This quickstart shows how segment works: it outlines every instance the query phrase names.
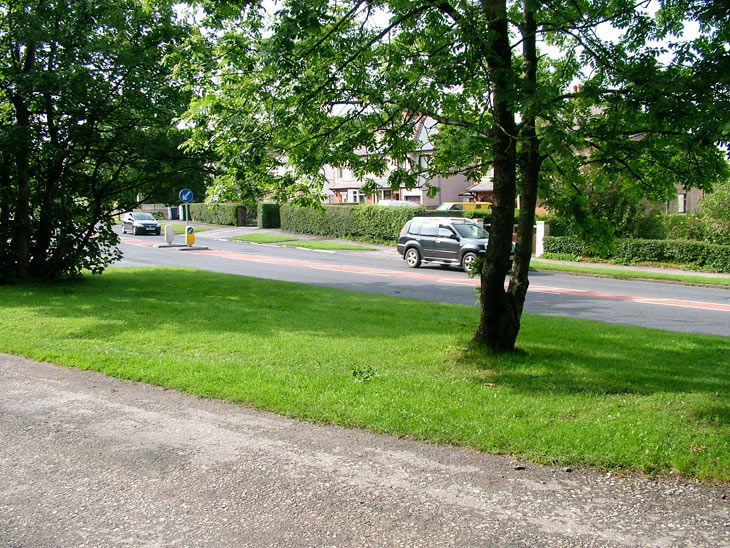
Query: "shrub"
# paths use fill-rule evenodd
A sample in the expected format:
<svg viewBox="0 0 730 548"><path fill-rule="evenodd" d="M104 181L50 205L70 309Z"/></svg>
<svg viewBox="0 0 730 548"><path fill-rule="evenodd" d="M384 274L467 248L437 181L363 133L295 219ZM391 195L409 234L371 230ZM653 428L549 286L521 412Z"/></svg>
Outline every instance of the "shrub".
<svg viewBox="0 0 730 548"><path fill-rule="evenodd" d="M280 215L280 207L278 204L268 203L260 203L258 206L258 223L257 221L258 228L278 228L281 226Z"/></svg>
<svg viewBox="0 0 730 548"><path fill-rule="evenodd" d="M589 249L587 245L575 237L569 236L547 236L544 240L544 251L547 253L556 254L566 256L580 257L586 255Z"/></svg>
<svg viewBox="0 0 730 548"><path fill-rule="evenodd" d="M397 241L402 227L410 219L425 212L425 209L405 206L399 207L367 205L354 208L352 212L353 230L352 235L361 238L366 238L378 241Z"/></svg>
<svg viewBox="0 0 730 548"><path fill-rule="evenodd" d="M218 204L190 203L189 208L191 219L197 222L212 224L237 226L239 218L238 210L244 208L239 204Z"/></svg>
<svg viewBox="0 0 730 548"><path fill-rule="evenodd" d="M280 211L281 221L281 228L286 231L342 238L352 237L369 239L379 241L396 241L403 225L411 218L425 213L425 209L410 207L388 207L372 205L359 205L361 206L327 204L323 206L323 211L283 204Z"/></svg>
<svg viewBox="0 0 730 548"><path fill-rule="evenodd" d="M727 182L716 187L713 192L701 200L700 204L705 238L710 242L719 244L730 245L730 183Z"/></svg>
<svg viewBox="0 0 730 548"><path fill-rule="evenodd" d="M667 238L667 231L664 219L665 215L656 214L642 215L636 219L636 226L637 232L636 237L643 239L657 239L659 240Z"/></svg>
<svg viewBox="0 0 730 548"><path fill-rule="evenodd" d="M355 206L339 206L325 205L322 210L316 210L312 208L304 208L287 204L283 204L280 209L281 228L286 231L334 237L343 237L352 234L352 211Z"/></svg>
<svg viewBox="0 0 730 548"><path fill-rule="evenodd" d="M656 240L634 239L617 239L613 253L602 254L602 258L617 260L624 263L661 262L686 265L694 268L711 270L721 272L730 272L730 246L719 245L687 240ZM549 236L545 238L544 246L545 252L553 256L584 256L588 254L588 247L577 238Z"/></svg>
<svg viewBox="0 0 730 548"><path fill-rule="evenodd" d="M697 217L693 215L681 214L673 214L671 215L663 215L662 218L666 235L666 239L675 240L687 240L704 241L705 237L704 223Z"/></svg>

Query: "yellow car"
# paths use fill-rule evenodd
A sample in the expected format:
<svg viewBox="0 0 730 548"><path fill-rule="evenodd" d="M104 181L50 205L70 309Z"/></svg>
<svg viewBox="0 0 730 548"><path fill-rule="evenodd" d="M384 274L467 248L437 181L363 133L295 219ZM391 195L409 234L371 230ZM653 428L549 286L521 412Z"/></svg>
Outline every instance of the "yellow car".
<svg viewBox="0 0 730 548"><path fill-rule="evenodd" d="M453 211L482 210L488 210L492 207L492 202L444 202L437 207L435 211Z"/></svg>

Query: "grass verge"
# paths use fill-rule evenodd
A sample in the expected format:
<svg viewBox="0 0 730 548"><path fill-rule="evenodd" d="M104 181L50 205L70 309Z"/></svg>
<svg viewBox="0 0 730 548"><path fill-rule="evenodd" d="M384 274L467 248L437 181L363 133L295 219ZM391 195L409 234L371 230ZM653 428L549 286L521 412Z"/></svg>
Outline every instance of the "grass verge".
<svg viewBox="0 0 730 548"><path fill-rule="evenodd" d="M284 242L297 241L297 239L291 237L265 233L256 233L252 234L241 235L230 238L230 240L264 244L271 244Z"/></svg>
<svg viewBox="0 0 730 548"><path fill-rule="evenodd" d="M164 235L164 228L165 224L169 224L172 226L174 234L186 234L186 225L182 224L178 224L166 223L162 222L163 230ZM211 228L193 225L196 233L210 230Z"/></svg>
<svg viewBox="0 0 730 548"><path fill-rule="evenodd" d="M307 240L301 240L303 241L289 242L282 243L281 245L286 246L298 247L307 249L320 250L334 250L357 251L373 251L375 248L364 246L331 241Z"/></svg>
<svg viewBox="0 0 730 548"><path fill-rule="evenodd" d="M536 269L586 274L592 274L622 279L649 279L663 281L671 281L690 284L699 284L725 286L730 287L730 276L703 276L690 273L682 274L667 272L640 271L627 268L609 268L598 266L592 266L579 263L575 264L553 263L532 259L529 264Z"/></svg>
<svg viewBox="0 0 730 548"><path fill-rule="evenodd" d="M315 421L325 421L436 442L466 445L491 453L506 453L538 462L660 475L673 471L706 481L730 481L730 347L727 338L681 334L550 317L525 316L516 354L495 357L469 345L479 315L475 307L425 302L185 269L113 268L103 275L52 286L0 286L0 351L97 371L117 377L161 385L200 396L217 397Z"/></svg>

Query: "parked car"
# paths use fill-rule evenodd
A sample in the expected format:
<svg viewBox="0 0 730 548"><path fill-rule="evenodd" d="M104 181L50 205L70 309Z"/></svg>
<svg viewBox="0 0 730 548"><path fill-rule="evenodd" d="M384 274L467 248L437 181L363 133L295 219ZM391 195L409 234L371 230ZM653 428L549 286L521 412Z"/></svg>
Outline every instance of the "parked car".
<svg viewBox="0 0 730 548"><path fill-rule="evenodd" d="M464 211L477 209L488 210L491 208L492 204L491 202L444 202L435 209L438 211Z"/></svg>
<svg viewBox="0 0 730 548"><path fill-rule="evenodd" d="M404 200L397 200L385 199L380 201L375 205L384 206L395 206L416 207L421 207L421 204L412 201Z"/></svg>
<svg viewBox="0 0 730 548"><path fill-rule="evenodd" d="M151 214L143 212L130 212L125 214L122 220L122 232L126 234L128 230L134 234L152 234L161 235L161 225Z"/></svg>
<svg viewBox="0 0 730 548"><path fill-rule="evenodd" d="M469 272L473 269L474 262L479 256L484 256L488 242L489 234L480 226L469 219L459 218L433 217L414 217L405 224L400 233L397 249L410 268L418 268L422 262L430 261L460 265L464 271ZM514 243L511 251L514 253Z"/></svg>

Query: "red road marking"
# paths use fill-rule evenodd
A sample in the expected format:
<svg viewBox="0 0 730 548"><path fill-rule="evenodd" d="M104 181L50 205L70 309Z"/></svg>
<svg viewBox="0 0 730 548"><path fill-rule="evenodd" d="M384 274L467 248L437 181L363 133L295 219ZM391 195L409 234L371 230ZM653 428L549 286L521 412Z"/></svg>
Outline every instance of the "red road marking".
<svg viewBox="0 0 730 548"><path fill-rule="evenodd" d="M367 267L360 267L348 265L325 264L317 262L257 255L236 252L214 250L189 251L193 253L244 261L291 266L321 270L345 272L381 277L418 280L460 285L479 286L479 279L445 277L424 271L407 272ZM730 312L730 304L726 304L659 298L646 297L573 289L546 286L530 285L529 291L539 293L548 293L635 302L641 304L646 304ZM156 243L127 238L119 238L124 243L148 247L154 247Z"/></svg>

